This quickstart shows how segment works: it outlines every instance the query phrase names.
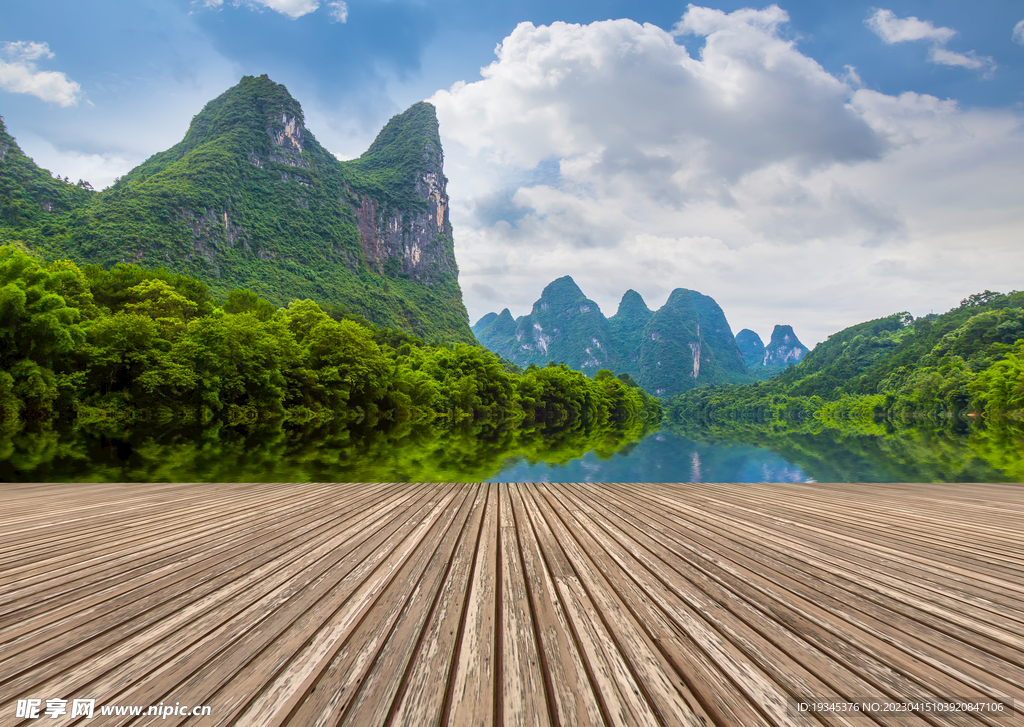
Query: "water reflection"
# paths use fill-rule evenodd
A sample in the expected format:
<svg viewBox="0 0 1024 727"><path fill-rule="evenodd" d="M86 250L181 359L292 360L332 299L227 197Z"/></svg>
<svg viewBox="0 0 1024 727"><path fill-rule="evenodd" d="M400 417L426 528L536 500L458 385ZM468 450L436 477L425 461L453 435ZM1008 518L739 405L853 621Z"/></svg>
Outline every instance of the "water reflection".
<svg viewBox="0 0 1024 727"><path fill-rule="evenodd" d="M43 431L0 440L0 481L177 481L206 482L402 481L707 482L863 482L1020 481L1024 478L1024 436L1017 430L976 428L965 432L910 430L880 436L827 430L813 432L751 427L730 430L646 431L639 427L629 432L559 432L511 429L407 427L387 431L320 428L303 430L234 428L217 426L195 429L114 431Z"/></svg>
<svg viewBox="0 0 1024 727"><path fill-rule="evenodd" d="M848 431L814 425L795 429L778 426L736 425L712 429L676 430L692 440L718 447L756 447L788 463L780 468L765 458L762 481L875 482L1020 482L1024 477L1024 432L1016 423L985 425L891 429L882 434Z"/></svg>
<svg viewBox="0 0 1024 727"><path fill-rule="evenodd" d="M650 433L639 422L633 429L604 431L461 428L448 429L426 426L396 427L388 431L351 429L343 427L249 429L223 426L183 429L136 428L130 431L71 430L24 433L0 441L0 480L7 481L295 482L318 481L406 482L484 481L497 475L508 460L564 464L589 452L606 459Z"/></svg>
<svg viewBox="0 0 1024 727"><path fill-rule="evenodd" d="M499 481L588 482L800 482L812 481L802 469L769 449L747 445L695 441L668 431L660 431L609 458L602 458L589 453L573 461L561 464L514 462L505 467L493 480Z"/></svg>

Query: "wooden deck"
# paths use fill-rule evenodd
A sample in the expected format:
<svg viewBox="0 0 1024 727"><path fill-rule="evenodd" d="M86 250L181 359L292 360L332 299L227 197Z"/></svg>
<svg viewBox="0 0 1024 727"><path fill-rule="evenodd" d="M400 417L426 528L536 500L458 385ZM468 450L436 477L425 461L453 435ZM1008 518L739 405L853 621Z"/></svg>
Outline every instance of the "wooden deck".
<svg viewBox="0 0 1024 727"><path fill-rule="evenodd" d="M99 716L99 705L209 704L212 715L186 720L199 725L819 725L1024 725L1014 708L1024 704L1024 486L984 485L457 484L107 485L0 485L0 724L123 724L131 717ZM918 712L801 712L799 702L921 703ZM18 699L66 699L68 715L40 721L16 718ZM926 712L930 704L1001 702L1004 711ZM76 697L97 700L94 720L69 717ZM185 718L135 720L173 725Z"/></svg>

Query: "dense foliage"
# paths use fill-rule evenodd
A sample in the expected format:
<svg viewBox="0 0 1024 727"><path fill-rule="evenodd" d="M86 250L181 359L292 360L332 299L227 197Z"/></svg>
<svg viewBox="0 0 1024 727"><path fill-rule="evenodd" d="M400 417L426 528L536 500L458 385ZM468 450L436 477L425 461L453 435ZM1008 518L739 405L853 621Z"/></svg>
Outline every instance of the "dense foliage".
<svg viewBox="0 0 1024 727"><path fill-rule="evenodd" d="M363 158L347 162L338 161L304 128L302 109L285 88L265 77L248 77L213 101L194 118L182 142L155 155L100 193L52 178L26 157L0 124L0 243L20 243L52 259L67 259L108 268L122 261L163 267L203 280L221 297L234 289L250 289L279 307L298 297L346 307L381 325L411 331L428 340L473 342L454 267L450 226L440 232L436 246L452 253L414 281L397 266L367 261L357 217L367 204L373 227L398 220L400 227L427 208L423 191L416 188L424 173L441 173L441 147L434 107L421 102L390 121Z"/></svg>
<svg viewBox="0 0 1024 727"><path fill-rule="evenodd" d="M497 427L531 426L550 432L626 429L660 417L660 406L629 380L601 370L591 379L564 366L532 367L517 375L489 351L467 344L429 346L409 334L375 327L340 309L325 310L310 300L295 301L281 309L250 291L232 291L222 302L214 299L206 285L187 276L121 264L109 270L62 261L43 263L16 246L0 246L0 428L8 433L58 420L136 422L338 422L349 424L392 426L405 422L472 422Z"/></svg>
<svg viewBox="0 0 1024 727"><path fill-rule="evenodd" d="M782 422L791 424L814 420L841 428L880 431L882 421L898 423L955 422L973 418L1010 420L1024 418L1024 292L1005 295L987 291L964 300L958 308L941 315L931 315L916 319L905 312L854 326L837 333L811 351L802 362L769 381L753 385L711 388L692 391L673 399L668 406L670 419L681 424L765 423Z"/></svg>

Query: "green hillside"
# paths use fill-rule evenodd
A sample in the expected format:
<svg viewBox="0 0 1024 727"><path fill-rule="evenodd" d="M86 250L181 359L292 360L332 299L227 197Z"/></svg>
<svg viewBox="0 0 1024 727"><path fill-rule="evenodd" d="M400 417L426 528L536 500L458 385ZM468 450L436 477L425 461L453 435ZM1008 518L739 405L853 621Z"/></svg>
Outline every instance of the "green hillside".
<svg viewBox="0 0 1024 727"><path fill-rule="evenodd" d="M752 369L756 367L763 366L764 362L765 347L759 335L755 332L749 329L743 329L736 334L736 339L737 345L741 353L748 368Z"/></svg>
<svg viewBox="0 0 1024 727"><path fill-rule="evenodd" d="M624 365L632 372L638 372L640 351L645 329L653 314L639 293L631 289L626 291L621 299L617 312L608 321L615 348L622 354Z"/></svg>
<svg viewBox="0 0 1024 727"><path fill-rule="evenodd" d="M432 105L420 102L389 122L365 154L357 160L342 163L321 146L304 125L301 107L284 87L265 77L248 77L208 104L193 120L182 142L157 154L98 194L53 179L24 156L6 130L0 138L0 181L6 193L0 228L0 242L19 242L51 259L66 258L107 268L122 261L189 275L207 283L216 297L235 289L249 289L278 306L303 298L345 308L381 325L413 332L429 340L472 341L457 276L437 119Z"/></svg>
<svg viewBox="0 0 1024 727"><path fill-rule="evenodd" d="M754 422L797 422L814 418L820 421L843 421L871 428L877 420L953 422L972 417L1024 418L1024 291L1007 294L987 292L972 296L947 313L914 319L909 313L900 313L847 328L819 344L798 364L765 383L690 392L671 400L670 415L677 423Z"/></svg>

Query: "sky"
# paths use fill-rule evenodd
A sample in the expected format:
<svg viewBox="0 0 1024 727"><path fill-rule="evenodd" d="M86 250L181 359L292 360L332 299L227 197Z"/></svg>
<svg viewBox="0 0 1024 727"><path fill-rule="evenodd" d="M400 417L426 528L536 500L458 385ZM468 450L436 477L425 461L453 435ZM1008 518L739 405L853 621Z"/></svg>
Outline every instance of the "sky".
<svg viewBox="0 0 1024 727"><path fill-rule="evenodd" d="M722 306L734 332L749 327L767 341L775 324L790 324L809 346L848 325L906 310L917 316L949 310L973 292L1024 289L1024 6L1015 0L838 2L815 0L764 5L724 2L705 6L647 0L611 0L485 3L460 0L142 0L129 3L41 0L0 7L0 115L27 154L52 172L102 188L145 159L179 141L202 106L247 75L268 74L301 101L309 130L342 160L360 156L389 118L424 98L438 109L461 286L471 321L507 306L515 316L527 314L547 282L569 274L608 317L631 287L655 310L679 286L710 295Z"/></svg>

